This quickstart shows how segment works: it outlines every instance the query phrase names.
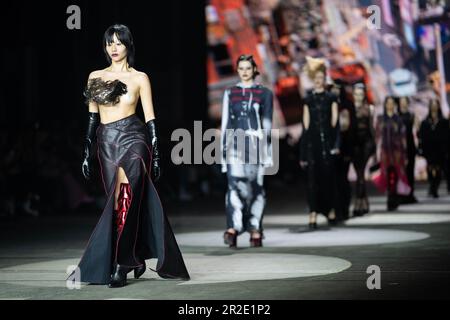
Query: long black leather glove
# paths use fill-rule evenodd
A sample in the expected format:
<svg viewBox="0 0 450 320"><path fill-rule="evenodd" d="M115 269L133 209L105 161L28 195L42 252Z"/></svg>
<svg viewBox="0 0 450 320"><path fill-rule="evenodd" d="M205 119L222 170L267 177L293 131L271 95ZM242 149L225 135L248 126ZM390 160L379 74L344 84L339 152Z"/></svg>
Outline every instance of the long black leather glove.
<svg viewBox="0 0 450 320"><path fill-rule="evenodd" d="M96 131L98 126L100 122L100 117L98 113L89 112L88 123L85 138L83 154L82 173L85 179L88 180L91 178L92 170L92 147L94 140L96 136Z"/></svg>
<svg viewBox="0 0 450 320"><path fill-rule="evenodd" d="M149 133L151 146L152 146L152 170L151 168L153 182L154 181L158 181L160 177L160 157L158 143L158 136L157 138L155 119L153 119L146 122L146 125Z"/></svg>

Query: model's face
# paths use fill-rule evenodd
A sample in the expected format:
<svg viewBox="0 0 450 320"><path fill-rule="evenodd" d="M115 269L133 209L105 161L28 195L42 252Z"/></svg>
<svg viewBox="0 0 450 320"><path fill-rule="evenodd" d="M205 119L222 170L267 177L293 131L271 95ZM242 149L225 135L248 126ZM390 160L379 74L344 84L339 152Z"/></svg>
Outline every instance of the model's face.
<svg viewBox="0 0 450 320"><path fill-rule="evenodd" d="M118 39L115 33L113 37L113 43L112 41L109 45L107 42L106 46L106 49L108 54L113 62L117 62L121 61L127 57L127 49L124 44L121 43Z"/></svg>
<svg viewBox="0 0 450 320"><path fill-rule="evenodd" d="M240 62L239 62L237 70L241 81L249 81L253 79L254 70L252 64L248 61L242 61Z"/></svg>
<svg viewBox="0 0 450 320"><path fill-rule="evenodd" d="M361 88L356 88L355 90L354 88L353 94L354 102L359 104L363 102L364 100L365 94L363 89Z"/></svg>
<svg viewBox="0 0 450 320"><path fill-rule="evenodd" d="M314 84L316 88L322 88L324 86L325 82L325 74L323 72L319 71L315 73L314 80Z"/></svg>
<svg viewBox="0 0 450 320"><path fill-rule="evenodd" d="M408 112L408 101L405 97L401 97L399 103L401 112L404 113Z"/></svg>
<svg viewBox="0 0 450 320"><path fill-rule="evenodd" d="M386 111L390 113L396 112L395 111L395 101L391 98L389 98L386 102Z"/></svg>

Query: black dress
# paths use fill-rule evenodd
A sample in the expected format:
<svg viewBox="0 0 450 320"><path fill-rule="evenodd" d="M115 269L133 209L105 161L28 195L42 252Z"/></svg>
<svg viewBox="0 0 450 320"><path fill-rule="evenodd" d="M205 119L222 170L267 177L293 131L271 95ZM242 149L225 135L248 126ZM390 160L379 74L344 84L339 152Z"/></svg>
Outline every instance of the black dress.
<svg viewBox="0 0 450 320"><path fill-rule="evenodd" d="M336 192L335 196L336 200L336 215L339 220L345 220L349 218L349 210L352 194L350 181L348 179L348 174L351 162L353 158L353 148L355 141L355 127L356 121L355 112L353 104L344 104L339 101L339 109L340 117L347 117L349 124L346 129L341 123L340 128L340 152L336 159L335 165L336 187Z"/></svg>
<svg viewBox="0 0 450 320"><path fill-rule="evenodd" d="M427 170L430 187L430 193L437 193L442 175L443 170L445 167L448 155L448 143L449 145L448 136L448 120L440 118L434 123L430 116L422 121L418 134L419 140L419 148L422 154L426 158L427 164Z"/></svg>
<svg viewBox="0 0 450 320"><path fill-rule="evenodd" d="M301 160L307 163L306 171L307 173L307 195L310 212L316 212L328 215L329 211L335 206L335 156L330 151L339 147L339 125L332 127L331 123L332 113L332 103L337 101L336 96L329 92L325 91L320 93L311 92L306 97L304 103L308 106L310 118L309 128L303 132L301 143L301 152L300 156Z"/></svg>
<svg viewBox="0 0 450 320"><path fill-rule="evenodd" d="M415 160L416 154L417 152L414 140L413 128L414 122L414 115L409 112L401 113L400 112L400 116L404 124L406 129L406 133L407 153L408 162L406 166L406 173L411 190L409 197L413 197L414 191L414 186L415 178L414 180Z"/></svg>
<svg viewBox="0 0 450 320"><path fill-rule="evenodd" d="M371 156L375 154L376 150L376 146L374 134L373 120L369 104L364 104L358 108L355 108L356 115L355 116L356 121L355 126L355 138L353 148L353 157L352 161L356 172L356 199L364 201L366 206L365 210L355 207L355 215L360 215L368 212L369 206L366 189L365 170L367 163Z"/></svg>
<svg viewBox="0 0 450 320"><path fill-rule="evenodd" d="M146 259L157 258L156 272L163 278L167 278L189 280L189 275L169 222L164 212L159 197L150 177L152 155L149 135L145 125L135 113L119 120L105 124L100 123L97 129L97 153L100 164L102 181L107 200L101 216L89 240L78 266L82 282L97 284L105 284L109 283L114 263L130 267L139 267ZM131 202L121 234L117 236L113 235L114 204L117 172L120 166L124 169L131 188ZM98 81L91 85L90 93L98 98L108 96L105 91L109 92L109 102L116 91L120 95L126 93L126 85L122 83L115 83L119 86L125 86L125 90L119 90L109 83L102 83Z"/></svg>

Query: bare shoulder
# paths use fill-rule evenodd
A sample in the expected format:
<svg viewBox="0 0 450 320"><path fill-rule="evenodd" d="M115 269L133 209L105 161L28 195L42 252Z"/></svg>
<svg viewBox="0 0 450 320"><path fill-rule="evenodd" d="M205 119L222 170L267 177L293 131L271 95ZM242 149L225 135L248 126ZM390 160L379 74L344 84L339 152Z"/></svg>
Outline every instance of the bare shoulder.
<svg viewBox="0 0 450 320"><path fill-rule="evenodd" d="M96 70L92 71L89 75L89 79L97 78L102 77L102 76L104 72L104 70Z"/></svg>
<svg viewBox="0 0 450 320"><path fill-rule="evenodd" d="M133 77L140 85L144 85L149 83L150 81L149 77L145 72L139 71L133 68Z"/></svg>

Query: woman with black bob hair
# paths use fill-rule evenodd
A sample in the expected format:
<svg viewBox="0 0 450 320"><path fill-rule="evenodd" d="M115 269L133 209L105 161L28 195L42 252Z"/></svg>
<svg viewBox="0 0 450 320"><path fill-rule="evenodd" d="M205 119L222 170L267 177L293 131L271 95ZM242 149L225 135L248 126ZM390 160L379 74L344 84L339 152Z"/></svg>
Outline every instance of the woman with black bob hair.
<svg viewBox="0 0 450 320"><path fill-rule="evenodd" d="M93 156L96 152L100 164L101 176L107 200L102 214L92 234L78 266L81 282L97 284L106 284L110 287L121 287L126 285L128 272L134 271L134 277L139 278L146 270L145 259L157 258L156 272L163 278L189 280L189 275L168 220L164 212L151 178L155 181L160 177L160 161L150 80L146 73L134 70L134 42L130 31L126 25L115 24L106 30L103 40L103 47L109 66L104 69L91 72L84 93L89 109L88 124L85 139L82 167L82 174L88 181L92 175L92 166ZM145 123L136 115L136 109L139 98L143 108ZM94 151L94 142L98 147Z"/></svg>

